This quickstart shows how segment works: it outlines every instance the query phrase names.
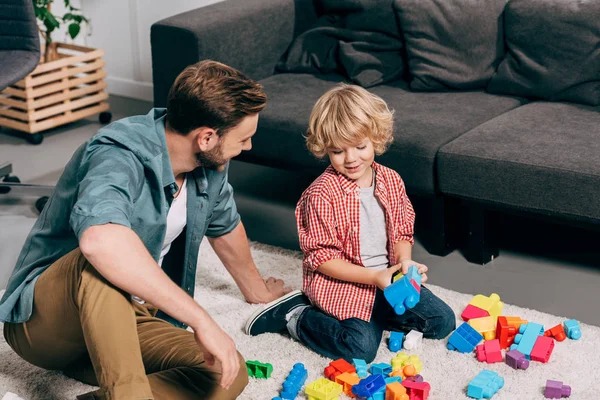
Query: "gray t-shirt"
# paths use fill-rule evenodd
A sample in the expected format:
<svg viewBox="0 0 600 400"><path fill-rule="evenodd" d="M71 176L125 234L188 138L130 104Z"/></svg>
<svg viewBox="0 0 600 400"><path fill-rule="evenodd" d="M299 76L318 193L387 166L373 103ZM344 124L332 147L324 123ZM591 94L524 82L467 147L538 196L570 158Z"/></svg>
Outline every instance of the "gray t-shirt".
<svg viewBox="0 0 600 400"><path fill-rule="evenodd" d="M387 233L385 215L383 208L375 196L375 184L373 183L370 188L360 188L360 248L361 256L364 266L370 268L380 270L388 267L389 261L387 251Z"/></svg>

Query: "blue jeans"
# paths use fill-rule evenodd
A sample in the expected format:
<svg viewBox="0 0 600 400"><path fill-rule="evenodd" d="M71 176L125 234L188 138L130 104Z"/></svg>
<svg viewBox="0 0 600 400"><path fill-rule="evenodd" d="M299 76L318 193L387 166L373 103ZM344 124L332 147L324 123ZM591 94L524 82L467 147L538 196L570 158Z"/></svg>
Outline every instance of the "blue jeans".
<svg viewBox="0 0 600 400"><path fill-rule="evenodd" d="M408 332L413 329L422 332L425 338L436 339L443 339L456 328L456 316L450 307L425 287L422 286L420 300L414 308L408 310L402 315L397 315L384 297L382 292L378 289L370 323L355 317L341 321L327 314L315 307L307 307L298 318L296 329L296 337L309 348L323 356L334 359L342 358L351 363L353 358L363 359L368 363L373 361L377 353L384 330Z"/></svg>

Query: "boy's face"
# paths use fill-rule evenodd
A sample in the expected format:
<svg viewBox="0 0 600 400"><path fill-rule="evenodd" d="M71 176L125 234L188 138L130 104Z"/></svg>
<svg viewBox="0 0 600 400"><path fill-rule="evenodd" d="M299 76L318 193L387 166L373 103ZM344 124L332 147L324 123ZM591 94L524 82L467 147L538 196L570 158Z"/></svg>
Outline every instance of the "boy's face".
<svg viewBox="0 0 600 400"><path fill-rule="evenodd" d="M359 187L370 187L372 178L371 166L374 160L375 153L372 142L369 138L365 138L355 144L343 146L342 148L336 148L328 149L328 155L331 163L334 169L357 183Z"/></svg>

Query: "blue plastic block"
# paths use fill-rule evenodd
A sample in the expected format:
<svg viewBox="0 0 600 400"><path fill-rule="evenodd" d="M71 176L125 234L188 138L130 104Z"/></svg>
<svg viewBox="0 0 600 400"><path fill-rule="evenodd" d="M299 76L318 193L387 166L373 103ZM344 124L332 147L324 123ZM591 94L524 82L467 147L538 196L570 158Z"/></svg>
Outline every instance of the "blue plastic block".
<svg viewBox="0 0 600 400"><path fill-rule="evenodd" d="M447 348L450 350L454 350L458 351L462 353L468 353L473 351L475 347L483 338L483 336L471 326L467 322L463 322L451 335L448 341Z"/></svg>
<svg viewBox="0 0 600 400"><path fill-rule="evenodd" d="M296 363L291 370L283 384L283 389L281 395L282 400L292 400L296 398L300 390L304 384L308 376L308 374L304 364L300 363Z"/></svg>
<svg viewBox="0 0 600 400"><path fill-rule="evenodd" d="M356 372L359 378L363 378L367 377L368 373L367 372L368 368L366 363L365 360L359 359L353 359L353 364L356 370Z"/></svg>
<svg viewBox="0 0 600 400"><path fill-rule="evenodd" d="M392 331L390 335L388 348L389 347L390 351L395 352L399 351L402 347L402 345L404 337L404 333L400 332Z"/></svg>
<svg viewBox="0 0 600 400"><path fill-rule="evenodd" d="M371 364L370 371L372 375L374 375L378 374L382 375L387 376L392 372L392 367L390 364L382 363Z"/></svg>
<svg viewBox="0 0 600 400"><path fill-rule="evenodd" d="M399 376L392 376L390 377L386 377L385 380L386 385L388 385L394 382L402 383L402 378Z"/></svg>
<svg viewBox="0 0 600 400"><path fill-rule="evenodd" d="M580 326L577 320L572 319L570 320L566 320L563 325L564 325L564 329L566 333L567 337L571 338L569 339L578 340L582 335Z"/></svg>
<svg viewBox="0 0 600 400"><path fill-rule="evenodd" d="M384 289L384 296L394 310L397 315L402 315L406 310L415 306L420 301L420 294L421 278L416 267L414 265L409 268L408 273L404 276ZM413 281L417 287L413 286Z"/></svg>
<svg viewBox="0 0 600 400"><path fill-rule="evenodd" d="M375 392L372 396L367 399L369 400L385 400L386 390L386 386L382 386L379 390Z"/></svg>
<svg viewBox="0 0 600 400"><path fill-rule="evenodd" d="M491 399L498 391L498 390L504 386L504 378L500 377L497 373L489 370L482 370L476 377L472 379L468 386L467 396L478 399L484 399L482 398Z"/></svg>
<svg viewBox="0 0 600 400"><path fill-rule="evenodd" d="M542 325L535 323L531 323L526 324L522 324L519 329L519 334L515 335L514 344L511 345L510 350L517 350L524 354L529 361L531 352L533 348L538 337L544 334L544 330Z"/></svg>
<svg viewBox="0 0 600 400"><path fill-rule="evenodd" d="M385 389L385 378L381 375L372 375L363 379L357 384L352 387L352 393L359 397L363 397L366 398L371 397L383 387Z"/></svg>

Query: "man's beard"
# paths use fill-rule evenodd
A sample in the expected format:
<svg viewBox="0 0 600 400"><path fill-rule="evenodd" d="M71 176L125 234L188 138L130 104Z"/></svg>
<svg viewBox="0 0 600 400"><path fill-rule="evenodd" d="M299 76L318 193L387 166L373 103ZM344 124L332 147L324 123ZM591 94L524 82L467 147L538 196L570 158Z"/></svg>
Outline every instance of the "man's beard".
<svg viewBox="0 0 600 400"><path fill-rule="evenodd" d="M211 150L206 152L197 152L195 155L199 166L209 169L220 170L228 161L223 157L222 150L222 144L220 143Z"/></svg>

